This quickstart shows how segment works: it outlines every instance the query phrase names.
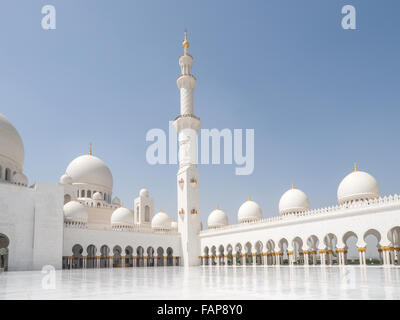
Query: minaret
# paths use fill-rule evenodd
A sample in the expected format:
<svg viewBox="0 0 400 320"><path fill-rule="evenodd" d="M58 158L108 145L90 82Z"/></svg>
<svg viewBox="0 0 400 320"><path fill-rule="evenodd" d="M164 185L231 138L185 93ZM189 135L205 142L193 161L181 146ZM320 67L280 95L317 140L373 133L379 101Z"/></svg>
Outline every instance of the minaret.
<svg viewBox="0 0 400 320"><path fill-rule="evenodd" d="M180 114L174 121L174 125L178 133L179 147L179 168L177 176L178 216L178 230L181 234L183 266L193 266L200 265L200 261L198 257L200 254L200 246L199 233L201 229L200 206L200 185L199 172L197 168L197 134L201 127L200 119L194 115L193 96L193 92L196 85L196 78L191 74L191 70L193 63L193 57L188 53L189 45L187 38L187 33L185 30L185 39L182 44L184 52L179 59L179 64L181 69L181 73L177 80L177 85L180 90Z"/></svg>

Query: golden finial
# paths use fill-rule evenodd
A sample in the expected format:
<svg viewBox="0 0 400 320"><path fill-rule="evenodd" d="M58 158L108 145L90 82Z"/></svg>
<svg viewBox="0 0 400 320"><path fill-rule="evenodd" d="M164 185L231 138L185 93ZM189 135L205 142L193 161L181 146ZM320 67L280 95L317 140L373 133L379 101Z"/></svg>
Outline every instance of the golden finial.
<svg viewBox="0 0 400 320"><path fill-rule="evenodd" d="M121 203L121 208L125 208L124 205L123 200Z"/></svg>
<svg viewBox="0 0 400 320"><path fill-rule="evenodd" d="M291 189L294 189L294 183L291 184Z"/></svg>
<svg viewBox="0 0 400 320"><path fill-rule="evenodd" d="M182 41L182 46L184 49L188 49L189 47L189 42L187 40L187 31L185 28L185 38L183 42Z"/></svg>
<svg viewBox="0 0 400 320"><path fill-rule="evenodd" d="M249 194L248 199L247 201L251 201L251 198Z"/></svg>
<svg viewBox="0 0 400 320"><path fill-rule="evenodd" d="M357 172L358 171L357 164L355 161L354 166L354 172Z"/></svg>
<svg viewBox="0 0 400 320"><path fill-rule="evenodd" d="M217 203L216 208L216 210L219 210L219 205Z"/></svg>
<svg viewBox="0 0 400 320"><path fill-rule="evenodd" d="M92 155L92 145L90 142L89 149L89 155Z"/></svg>

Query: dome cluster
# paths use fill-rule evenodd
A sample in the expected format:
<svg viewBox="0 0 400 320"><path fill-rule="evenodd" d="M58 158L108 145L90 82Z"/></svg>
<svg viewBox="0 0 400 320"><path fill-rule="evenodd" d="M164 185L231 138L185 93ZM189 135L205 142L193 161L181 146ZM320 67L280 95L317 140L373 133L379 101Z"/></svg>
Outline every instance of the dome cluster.
<svg viewBox="0 0 400 320"><path fill-rule="evenodd" d="M368 173L358 170L356 165L354 171L347 175L341 182L338 188L337 193L338 203L341 205L347 205L354 202L379 198L379 187L377 182L373 176ZM279 203L279 214L282 216L301 214L310 210L310 203L307 195L302 190L295 188L293 184L292 187L281 196ZM258 221L262 219L262 211L259 205L250 199L239 207L237 218L239 223L248 223ZM208 228L213 229L223 227L228 225L228 219L226 214L218 208L211 212L208 218Z"/></svg>

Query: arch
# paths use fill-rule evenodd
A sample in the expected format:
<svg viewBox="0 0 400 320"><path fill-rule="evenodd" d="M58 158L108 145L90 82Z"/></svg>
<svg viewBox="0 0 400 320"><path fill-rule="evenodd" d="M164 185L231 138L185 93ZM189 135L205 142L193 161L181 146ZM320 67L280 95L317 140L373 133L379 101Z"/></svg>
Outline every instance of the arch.
<svg viewBox="0 0 400 320"><path fill-rule="evenodd" d="M387 237L391 244L394 250L394 254L392 257L393 261L393 265L394 264L400 265L400 226L395 226L390 229L387 234ZM382 262L382 251L383 250L379 249L379 255Z"/></svg>
<svg viewBox="0 0 400 320"><path fill-rule="evenodd" d="M110 263L109 259L110 251L109 247L107 245L103 245L100 249L100 268L106 268L110 267Z"/></svg>
<svg viewBox="0 0 400 320"><path fill-rule="evenodd" d="M81 198L84 198L85 196L85 190L81 190Z"/></svg>
<svg viewBox="0 0 400 320"><path fill-rule="evenodd" d="M217 255L216 253L217 251L215 246L212 246L210 252L211 250L211 265L216 265L216 255Z"/></svg>
<svg viewBox="0 0 400 320"><path fill-rule="evenodd" d="M228 244L226 248L227 256L227 265L233 265L233 248L231 244Z"/></svg>
<svg viewBox="0 0 400 320"><path fill-rule="evenodd" d="M245 251L245 260L244 264L247 265L251 265L253 263L252 250L252 244L249 242L247 242L244 247Z"/></svg>
<svg viewBox="0 0 400 320"><path fill-rule="evenodd" d="M0 179L2 179L2 174L3 176L2 172L3 170L1 164L0 166Z"/></svg>
<svg viewBox="0 0 400 320"><path fill-rule="evenodd" d="M205 259L203 262L204 265L208 265L210 264L209 257L209 248L206 246L204 249L204 258L205 256L204 260Z"/></svg>
<svg viewBox="0 0 400 320"><path fill-rule="evenodd" d="M8 247L10 242L9 238L4 234L0 233L0 272L3 271L8 271L8 261L9 251Z"/></svg>
<svg viewBox="0 0 400 320"><path fill-rule="evenodd" d="M308 250L310 253L308 256L310 265L316 265L320 263L320 261L318 261L318 255L317 257L319 245L319 239L316 235L312 235L308 237L306 241L306 246Z"/></svg>
<svg viewBox="0 0 400 320"><path fill-rule="evenodd" d="M144 267L144 251L143 247L139 246L136 251L137 255L136 260L137 267Z"/></svg>
<svg viewBox="0 0 400 320"><path fill-rule="evenodd" d="M6 168L5 171L5 180L10 182L11 180L11 170L10 168Z"/></svg>
<svg viewBox="0 0 400 320"><path fill-rule="evenodd" d="M218 249L218 256L219 256L218 260L218 264L221 265L225 265L226 261L225 263L225 259L224 246L222 245L220 245Z"/></svg>
<svg viewBox="0 0 400 320"><path fill-rule="evenodd" d="M278 258L280 257L280 263L278 264L288 264L288 254L287 256L288 248L289 244L286 238L283 238L279 240L278 245L280 255L279 254Z"/></svg>
<svg viewBox="0 0 400 320"><path fill-rule="evenodd" d="M131 246L127 246L125 249L125 267L133 267L133 248Z"/></svg>
<svg viewBox="0 0 400 320"><path fill-rule="evenodd" d="M75 244L72 249L72 268L74 269L78 269L83 268L83 257L82 255L83 251L83 247L79 244Z"/></svg>
<svg viewBox="0 0 400 320"><path fill-rule="evenodd" d="M293 255L292 253L293 264L304 264L303 244L303 240L298 236L292 240Z"/></svg>
<svg viewBox="0 0 400 320"><path fill-rule="evenodd" d="M103 200L106 201L107 199L107 195L108 194L104 193Z"/></svg>
<svg viewBox="0 0 400 320"><path fill-rule="evenodd" d="M87 190L87 198L92 198L92 195L91 190Z"/></svg>
<svg viewBox="0 0 400 320"><path fill-rule="evenodd" d="M168 247L166 251L167 253L167 266L173 266L173 249L170 247Z"/></svg>
<svg viewBox="0 0 400 320"><path fill-rule="evenodd" d="M268 265L272 265L276 264L276 261L277 257L275 253L275 242L271 239L269 239L266 243L267 259L267 263Z"/></svg>
<svg viewBox="0 0 400 320"><path fill-rule="evenodd" d="M255 248L256 254L254 263L257 265L262 265L263 263L263 245L262 241L257 241L254 246Z"/></svg>
<svg viewBox="0 0 400 320"><path fill-rule="evenodd" d="M96 261L97 263L96 253L97 249L96 249L95 245L92 244L88 246L86 252L87 250L86 268L96 268L97 264Z"/></svg>
<svg viewBox="0 0 400 320"><path fill-rule="evenodd" d="M158 247L157 250L157 266L164 266L164 249L162 247Z"/></svg>
<svg viewBox="0 0 400 320"><path fill-rule="evenodd" d="M71 196L69 194L65 194L64 197L64 204L65 204L71 201Z"/></svg>
<svg viewBox="0 0 400 320"><path fill-rule="evenodd" d="M352 231L348 231L343 235L342 239L344 246L345 251L344 256L345 265L346 264L360 264L357 247L357 243L359 239L356 233Z"/></svg>
<svg viewBox="0 0 400 320"><path fill-rule="evenodd" d="M147 266L150 267L154 267L154 255L155 249L154 251L153 247L148 247L147 250Z"/></svg>
<svg viewBox="0 0 400 320"><path fill-rule="evenodd" d="M380 251L381 246L380 244L382 237L380 233L380 232L375 229L369 229L364 233L363 238L364 241L366 245L365 257L365 261L367 265L378 265L382 263L381 250Z"/></svg>
<svg viewBox="0 0 400 320"><path fill-rule="evenodd" d="M236 264L239 265L243 265L243 261L242 252L243 251L242 246L240 243L237 243L235 246L236 260Z"/></svg>
<svg viewBox="0 0 400 320"><path fill-rule="evenodd" d="M147 204L145 207L145 222L150 222L150 208Z"/></svg>
<svg viewBox="0 0 400 320"><path fill-rule="evenodd" d="M326 264L330 265L337 264L338 264L337 247L338 240L336 236L332 233L328 233L323 239L323 242L325 246L326 250L325 256L326 260Z"/></svg>
<svg viewBox="0 0 400 320"><path fill-rule="evenodd" d="M115 245L113 249L113 267L115 268L122 267L122 259L121 255L122 253L122 249L119 245Z"/></svg>

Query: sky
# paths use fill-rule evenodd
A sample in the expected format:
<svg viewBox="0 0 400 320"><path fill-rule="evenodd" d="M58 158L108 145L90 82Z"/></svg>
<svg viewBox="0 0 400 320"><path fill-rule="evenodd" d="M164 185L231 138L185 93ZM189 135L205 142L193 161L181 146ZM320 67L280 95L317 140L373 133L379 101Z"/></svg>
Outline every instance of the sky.
<svg viewBox="0 0 400 320"><path fill-rule="evenodd" d="M398 145L400 108L399 101L400 84L399 1L331 0L227 1L133 0L68 0L3 0L0 5L0 111L14 124L24 141L25 151L24 171L31 182L57 183L70 161L80 155L88 153L89 143L93 143L93 153L108 164L114 179L114 193L130 208L141 187L146 187L154 198L156 212L161 208L173 218L177 218L176 183L177 164L151 165L146 162L146 151L150 144L145 138L149 129L158 128L167 131L169 122L179 114L179 92L175 81L180 72L178 59L182 52L183 30L188 29L189 51L194 58L193 73L197 79L194 102L195 112L201 119L203 128L255 129L255 171L249 176L235 176L235 165L200 165L201 185L201 213L204 226L208 215L217 205L227 213L230 223L236 223L238 207L250 196L262 207L264 217L277 216L280 196L293 184L307 194L313 209L337 204L337 188L341 180L352 171L355 161L359 169L370 173L379 181L381 195L395 194L400 190L398 167L400 152ZM341 27L342 7L349 4L356 8L356 30L345 30ZM56 30L42 30L42 7L49 4L56 8Z"/></svg>

